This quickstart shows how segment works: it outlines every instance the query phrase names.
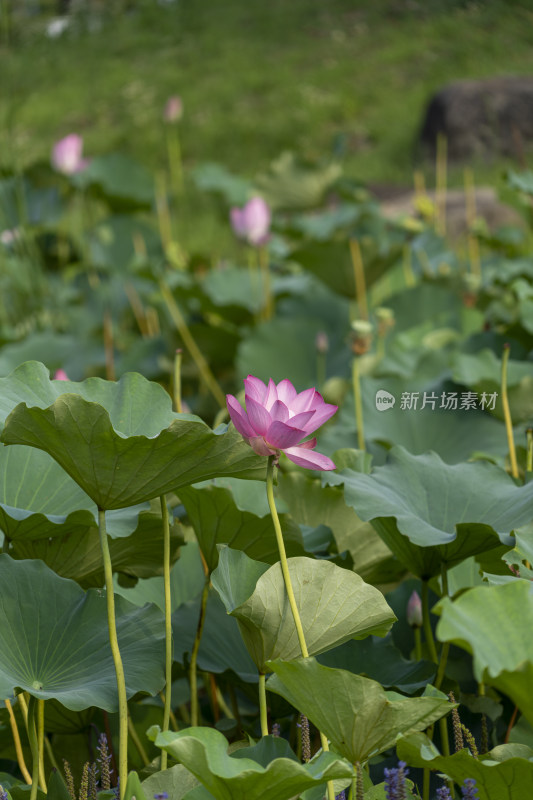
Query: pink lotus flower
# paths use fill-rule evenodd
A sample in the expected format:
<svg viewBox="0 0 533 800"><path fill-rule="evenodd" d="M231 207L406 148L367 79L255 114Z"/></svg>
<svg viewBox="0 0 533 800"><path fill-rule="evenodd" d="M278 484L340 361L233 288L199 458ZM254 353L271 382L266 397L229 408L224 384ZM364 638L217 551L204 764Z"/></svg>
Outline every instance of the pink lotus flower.
<svg viewBox="0 0 533 800"><path fill-rule="evenodd" d="M78 173L88 166L90 160L82 158L83 141L82 137L76 134L70 134L54 144L51 159L52 165L57 171L67 175Z"/></svg>
<svg viewBox="0 0 533 800"><path fill-rule="evenodd" d="M271 221L271 213L268 205L260 196L255 196L248 201L242 209L235 207L231 209L230 214L231 224L236 235L240 238L246 239L249 244L256 246L264 244L268 239L269 232Z"/></svg>
<svg viewBox="0 0 533 800"><path fill-rule="evenodd" d="M233 395L227 395L227 406L232 422L248 444L260 455L269 456L284 452L292 462L307 469L330 470L335 469L335 463L325 455L312 451L316 444L316 438L305 441L301 441L333 416L339 407L325 403L321 395L313 387L298 394L290 381L286 379L276 385L271 378L267 387L258 377L249 375L244 381L246 412Z"/></svg>
<svg viewBox="0 0 533 800"><path fill-rule="evenodd" d="M165 122L172 122L179 121L183 114L183 104L180 96L175 95L168 98L163 115Z"/></svg>
<svg viewBox="0 0 533 800"><path fill-rule="evenodd" d="M69 379L67 374L63 369L59 369L55 372L53 380L65 381L68 381Z"/></svg>

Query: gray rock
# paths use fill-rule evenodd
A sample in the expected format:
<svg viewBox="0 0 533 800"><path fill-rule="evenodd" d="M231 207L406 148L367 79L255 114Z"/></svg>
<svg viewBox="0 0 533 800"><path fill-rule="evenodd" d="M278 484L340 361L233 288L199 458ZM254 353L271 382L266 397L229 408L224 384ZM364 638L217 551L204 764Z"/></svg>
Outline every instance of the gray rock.
<svg viewBox="0 0 533 800"><path fill-rule="evenodd" d="M435 157L437 139L440 132L446 137L448 145L448 159L458 161L474 157L488 158L500 155L511 156L522 162L525 149L533 143L533 77L498 77L482 80L464 80L455 82L446 86L433 96L428 106L420 135L420 144L425 155Z"/></svg>

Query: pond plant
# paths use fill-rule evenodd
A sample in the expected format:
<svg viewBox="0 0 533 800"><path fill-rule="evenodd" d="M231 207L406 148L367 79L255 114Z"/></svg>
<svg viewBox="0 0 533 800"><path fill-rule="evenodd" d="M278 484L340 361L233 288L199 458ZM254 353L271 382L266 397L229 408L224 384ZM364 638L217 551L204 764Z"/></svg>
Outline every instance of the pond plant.
<svg viewBox="0 0 533 800"><path fill-rule="evenodd" d="M133 800L233 800L457 798L524 800L533 781L532 625L533 497L533 270L529 228L490 232L479 223L469 231L466 247L446 241L440 207L391 223L363 186L342 176L337 165L310 164L286 153L251 182L215 164L200 165L192 176L183 174L175 103L164 113L172 173L157 179L121 152L84 159L79 135L57 142L52 160L0 178L1 349L0 353L0 692L0 792L8 800ZM222 224L236 233L232 259L187 250L176 234L175 217L186 204L190 180L212 198ZM509 175L508 185L528 217L533 183L528 173Z"/></svg>

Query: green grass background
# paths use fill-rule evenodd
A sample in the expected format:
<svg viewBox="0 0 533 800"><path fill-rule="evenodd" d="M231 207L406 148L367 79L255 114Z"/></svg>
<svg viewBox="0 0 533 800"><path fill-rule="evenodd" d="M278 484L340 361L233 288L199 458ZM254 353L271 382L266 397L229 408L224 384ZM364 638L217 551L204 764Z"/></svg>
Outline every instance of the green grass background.
<svg viewBox="0 0 533 800"><path fill-rule="evenodd" d="M102 20L98 31L73 30L53 41L44 35L45 24L52 18L54 2L40 2L42 14L26 14L38 0L3 0L3 36L0 54L0 166L21 168L37 158L48 159L53 141L73 131L83 134L87 156L120 149L134 155L155 172L167 163L162 111L169 94L180 94L185 108L180 130L186 172L203 161L217 161L250 178L287 148L315 161L341 158L346 175L374 184L412 184L417 135L426 103L434 90L454 79L513 74L533 75L533 2L429 0L181 0L163 5L154 0L92 0L93 18ZM205 229L210 203L189 187L189 212L197 216L199 238L212 238L218 229ZM474 164L477 183L497 183L506 164L498 161ZM450 170L450 183L462 183L462 169ZM433 180L433 164L424 167L429 186Z"/></svg>

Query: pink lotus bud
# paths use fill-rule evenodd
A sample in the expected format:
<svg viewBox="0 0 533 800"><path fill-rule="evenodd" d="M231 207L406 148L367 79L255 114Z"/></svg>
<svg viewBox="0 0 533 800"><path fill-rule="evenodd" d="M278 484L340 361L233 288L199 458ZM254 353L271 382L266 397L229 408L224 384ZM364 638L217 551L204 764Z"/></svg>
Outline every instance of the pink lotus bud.
<svg viewBox="0 0 533 800"><path fill-rule="evenodd" d="M421 599L417 591L413 591L407 605L407 620L409 625L414 628L421 628L423 623Z"/></svg>
<svg viewBox="0 0 533 800"><path fill-rule="evenodd" d="M55 372L53 380L57 380L62 381L67 381L69 380L68 376L64 370L63 369L59 369Z"/></svg>
<svg viewBox="0 0 533 800"><path fill-rule="evenodd" d="M87 167L89 161L82 158L83 141L82 137L76 134L71 134L56 142L54 146L51 159L52 165L57 171L67 175L74 174L81 171Z"/></svg>
<svg viewBox="0 0 533 800"><path fill-rule="evenodd" d="M240 238L246 239L248 243L255 246L259 246L265 243L268 239L271 220L271 213L268 205L260 196L255 196L248 201L243 208L232 208L230 212L230 218L233 229L236 235Z"/></svg>
<svg viewBox="0 0 533 800"><path fill-rule="evenodd" d="M319 331L316 336L315 340L315 344L316 348L319 353L324 354L328 352L329 348L329 340L327 334L323 331Z"/></svg>
<svg viewBox="0 0 533 800"><path fill-rule="evenodd" d="M178 121L182 118L183 112L183 104L180 96L175 95L168 98L163 115L165 122L173 122Z"/></svg>
<svg viewBox="0 0 533 800"><path fill-rule="evenodd" d="M317 438L305 439L332 417L337 410L337 406L325 403L320 393L312 387L298 394L290 381L286 379L277 384L271 379L267 386L258 378L250 375L244 380L246 412L233 395L226 395L227 406L230 417L237 430L257 454L265 456L277 456L283 451L289 459L301 467L317 470L335 470L335 465L329 457L314 451Z"/></svg>

